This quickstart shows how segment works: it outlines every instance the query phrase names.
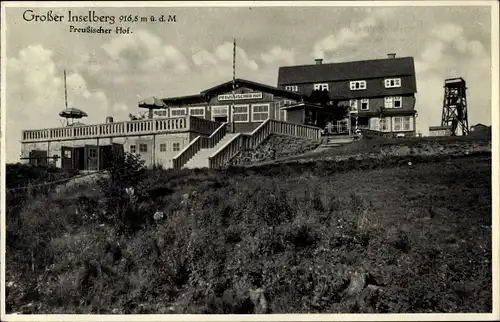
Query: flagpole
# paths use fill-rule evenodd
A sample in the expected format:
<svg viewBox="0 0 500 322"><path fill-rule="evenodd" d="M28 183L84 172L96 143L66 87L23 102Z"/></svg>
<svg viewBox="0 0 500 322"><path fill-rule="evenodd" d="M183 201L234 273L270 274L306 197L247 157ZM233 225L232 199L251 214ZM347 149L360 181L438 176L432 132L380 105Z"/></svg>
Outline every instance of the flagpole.
<svg viewBox="0 0 500 322"><path fill-rule="evenodd" d="M69 107L67 105L67 91L66 76L66 70L64 70L64 82L65 98L65 108Z"/></svg>
<svg viewBox="0 0 500 322"><path fill-rule="evenodd" d="M236 84L235 73L236 53L236 41L234 37L233 44L233 69L232 88L232 102L231 115L232 129L232 133L235 133L234 111L235 105L235 94Z"/></svg>

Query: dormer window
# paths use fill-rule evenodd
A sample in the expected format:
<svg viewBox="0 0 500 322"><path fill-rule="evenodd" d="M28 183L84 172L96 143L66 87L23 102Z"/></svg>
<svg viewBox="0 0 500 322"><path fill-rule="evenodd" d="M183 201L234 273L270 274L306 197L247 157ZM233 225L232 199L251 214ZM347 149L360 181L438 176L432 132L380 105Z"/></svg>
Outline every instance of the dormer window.
<svg viewBox="0 0 500 322"><path fill-rule="evenodd" d="M366 81L362 80L358 80L360 81L350 81L350 90L363 90L367 88L366 83Z"/></svg>
<svg viewBox="0 0 500 322"><path fill-rule="evenodd" d="M320 84L314 84L314 88L312 88L316 91L321 91L325 90L328 91L329 89L329 85L326 83L322 83Z"/></svg>
<svg viewBox="0 0 500 322"><path fill-rule="evenodd" d="M401 79L399 78L393 78L389 79L385 79L384 82L385 88L394 88L401 87Z"/></svg>
<svg viewBox="0 0 500 322"><path fill-rule="evenodd" d="M291 85L289 86L285 86L285 90L292 92L298 92L298 86L296 85Z"/></svg>

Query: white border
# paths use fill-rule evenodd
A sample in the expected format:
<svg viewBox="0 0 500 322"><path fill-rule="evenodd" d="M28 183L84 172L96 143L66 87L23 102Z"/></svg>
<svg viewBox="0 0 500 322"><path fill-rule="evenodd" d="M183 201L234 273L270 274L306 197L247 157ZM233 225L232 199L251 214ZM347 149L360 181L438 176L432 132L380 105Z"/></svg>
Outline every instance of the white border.
<svg viewBox="0 0 500 322"><path fill-rule="evenodd" d="M118 2L105 1L95 2L64 2L1 2L1 57L6 58L5 37L5 15L4 8L9 7L149 7L256 7L261 6L274 7L296 5L307 7L324 7L337 6L350 7L389 6L396 7L419 6L433 7L444 6L491 6L491 31L492 43L491 47L492 69L492 194L493 198L492 209L492 214L498 214L500 210L498 204L500 194L498 173L499 169L499 105L499 4L495 1L347 1L296 1L292 2L278 1L261 2L247 1L209 1L203 2L195 1L173 2ZM20 321L145 321L172 320L185 321L230 321L234 320L245 321L332 321L336 320L351 321L377 321L381 320L392 321L401 321L452 320L459 321L478 320L491 321L500 319L499 296L499 284L498 267L493 268L493 313L473 314L313 314L236 315L170 315L166 316L154 315L31 315L22 316L5 315L5 306L1 303L1 321ZM5 59L1 59L1 131L2 135L0 139L2 151L0 158L2 165L0 182L2 186L1 193L1 204L2 216L0 216L2 246L5 245L5 173L5 130L7 113L4 108L6 83L5 68ZM492 216L492 263L500 263L499 232L500 216ZM5 248L1 246L0 273L1 281L5 281ZM0 298L5 299L5 283L0 282Z"/></svg>

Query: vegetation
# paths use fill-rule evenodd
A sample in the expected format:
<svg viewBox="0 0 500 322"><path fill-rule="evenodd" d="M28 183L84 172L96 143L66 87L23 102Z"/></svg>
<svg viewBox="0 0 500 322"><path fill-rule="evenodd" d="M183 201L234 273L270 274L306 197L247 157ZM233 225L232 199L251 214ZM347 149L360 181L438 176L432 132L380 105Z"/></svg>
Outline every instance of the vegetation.
<svg viewBox="0 0 500 322"><path fill-rule="evenodd" d="M339 162L328 161L247 168L231 167L225 170L145 170L139 160L129 156L117 160L107 180L73 187L58 195L49 191L28 195L22 206L17 208L7 199L6 312L41 313L197 313L414 312L492 312L491 219L491 153L478 153L460 156L412 156L411 165L407 156L392 156L384 158L349 159Z"/></svg>

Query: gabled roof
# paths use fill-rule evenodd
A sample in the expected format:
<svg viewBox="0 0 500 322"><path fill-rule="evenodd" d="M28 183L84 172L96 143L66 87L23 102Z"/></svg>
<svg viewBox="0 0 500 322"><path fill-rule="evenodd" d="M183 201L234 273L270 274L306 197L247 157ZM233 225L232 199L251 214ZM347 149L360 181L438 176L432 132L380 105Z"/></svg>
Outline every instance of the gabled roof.
<svg viewBox="0 0 500 322"><path fill-rule="evenodd" d="M410 76L415 75L414 61L413 57L402 57L400 58L391 58L335 63L330 63L295 66L285 66L279 68L278 77L278 86L307 83L328 82L386 77L405 76Z"/></svg>
<svg viewBox="0 0 500 322"><path fill-rule="evenodd" d="M479 127L488 128L491 126L487 126L481 123L478 123L478 124L471 126L474 128Z"/></svg>
<svg viewBox="0 0 500 322"><path fill-rule="evenodd" d="M166 98L160 100L167 106L174 106L190 104L207 103L210 99L212 97L222 92L227 92L231 90L233 84L232 80L203 91L198 94L185 96ZM302 95L271 86L238 78L235 81L236 88L244 87L268 93L293 100L300 100L304 97ZM139 107L144 108L165 108L144 99L143 101L139 102Z"/></svg>
<svg viewBox="0 0 500 322"><path fill-rule="evenodd" d="M291 99L298 100L302 99L302 95L288 91L272 86L243 79L237 78L235 81L236 88L245 87L256 90L269 93L283 97ZM208 89L201 92L201 94L209 96L213 96L217 94L217 93L231 91L233 83L231 80L227 82Z"/></svg>

